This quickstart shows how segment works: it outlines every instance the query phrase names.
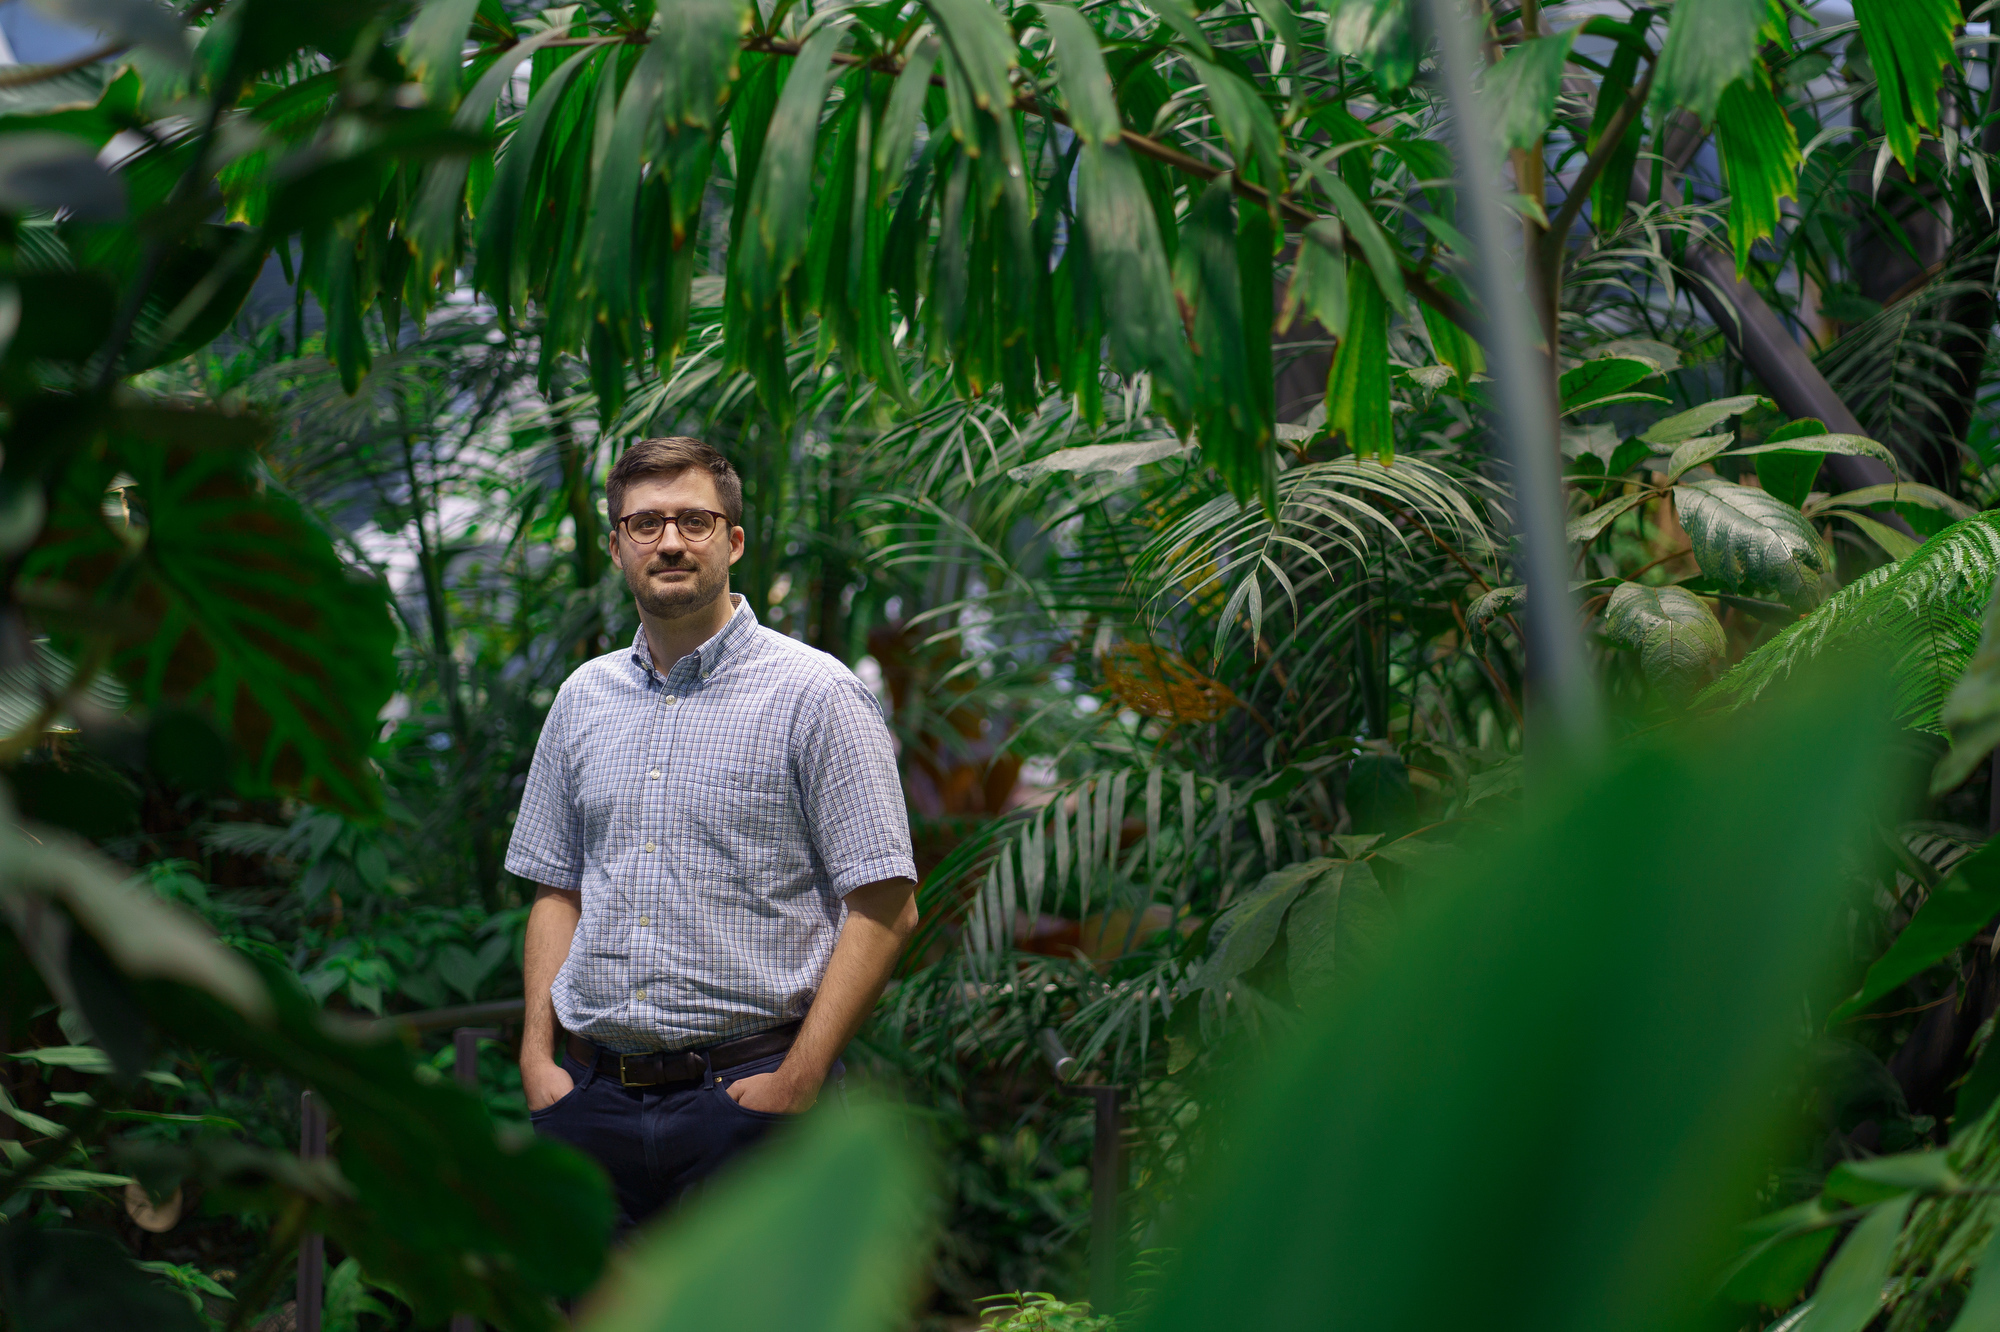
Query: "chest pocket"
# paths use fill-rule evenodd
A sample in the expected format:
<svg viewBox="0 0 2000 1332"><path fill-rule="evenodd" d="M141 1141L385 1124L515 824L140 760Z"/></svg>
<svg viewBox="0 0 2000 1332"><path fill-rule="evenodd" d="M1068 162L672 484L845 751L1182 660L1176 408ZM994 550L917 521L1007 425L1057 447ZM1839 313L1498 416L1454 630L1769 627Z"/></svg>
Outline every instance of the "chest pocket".
<svg viewBox="0 0 2000 1332"><path fill-rule="evenodd" d="M789 771L783 766L726 767L690 775L685 785L686 839L689 852L704 865L723 874L763 875L769 873L786 857L788 836L795 825L795 794Z"/></svg>

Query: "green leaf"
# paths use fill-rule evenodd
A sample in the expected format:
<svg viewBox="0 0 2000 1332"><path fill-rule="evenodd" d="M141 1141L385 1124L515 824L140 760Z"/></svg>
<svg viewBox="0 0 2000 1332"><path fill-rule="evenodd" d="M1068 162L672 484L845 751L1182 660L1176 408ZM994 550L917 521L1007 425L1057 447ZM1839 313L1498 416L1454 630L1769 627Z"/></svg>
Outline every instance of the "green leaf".
<svg viewBox="0 0 2000 1332"><path fill-rule="evenodd" d="M1290 6L1289 0L1251 0L1252 6L1258 16L1262 18L1278 39L1284 43L1288 53L1303 53L1304 37L1297 18Z"/></svg>
<svg viewBox="0 0 2000 1332"><path fill-rule="evenodd" d="M1333 202L1349 234L1357 243L1365 260L1390 308L1399 311L1407 306L1406 287L1395 247L1363 201L1341 177L1309 157L1305 165Z"/></svg>
<svg viewBox="0 0 2000 1332"><path fill-rule="evenodd" d="M1948 1191L1961 1186L1963 1182L1950 1166L1948 1153L1940 1151L1924 1151L1869 1159L1843 1161L1830 1172L1823 1191L1828 1198L1851 1204L1874 1204L1912 1191L1926 1193Z"/></svg>
<svg viewBox="0 0 2000 1332"><path fill-rule="evenodd" d="M1370 69L1383 91L1396 92L1407 86L1415 75L1420 47L1411 23L1411 7L1406 0L1333 0L1327 8L1328 38L1332 50L1338 55L1354 58Z"/></svg>
<svg viewBox="0 0 2000 1332"><path fill-rule="evenodd" d="M1288 974L1293 994L1301 1004L1314 1005L1331 988L1364 968L1386 944L1393 922L1390 904L1367 863L1335 862L1292 905L1286 927Z"/></svg>
<svg viewBox="0 0 2000 1332"><path fill-rule="evenodd" d="M1893 560L1901 560L1913 555L1922 543L1898 530L1860 514L1842 510L1833 515L1851 523L1871 539Z"/></svg>
<svg viewBox="0 0 2000 1332"><path fill-rule="evenodd" d="M1277 939L1287 912L1304 891L1326 875L1344 873L1346 862L1316 859L1296 863L1265 875L1254 887L1239 896L1217 916L1209 935L1209 951L1190 984L1218 992L1261 962Z"/></svg>
<svg viewBox="0 0 2000 1332"><path fill-rule="evenodd" d="M740 74L741 39L751 31L755 15L750 5L740 0L676 0L657 9L658 27L651 41L665 44L672 54L662 73L659 113L670 132L682 126L708 133L716 128L731 86Z"/></svg>
<svg viewBox="0 0 2000 1332"><path fill-rule="evenodd" d="M2000 1329L2000 1230L1996 1230L1982 1253L1968 1296L1951 1328L1951 1332L1995 1332Z"/></svg>
<svg viewBox="0 0 2000 1332"><path fill-rule="evenodd" d="M137 482L149 518L138 553L100 515L101 485L86 468L76 468L31 570L96 589L108 608L117 589L133 578L129 620L144 631L121 642L113 664L141 704L194 703L206 708L233 742L237 789L244 794L288 791L337 809L366 815L380 809L380 779L369 758L380 710L396 686L395 631L384 587L349 570L324 533L291 498L258 475L256 455L246 445L259 429L254 422L203 412L148 407L123 412L114 439L118 461Z"/></svg>
<svg viewBox="0 0 2000 1332"><path fill-rule="evenodd" d="M1301 309L1336 339L1344 339L1348 328L1349 294L1348 260L1344 252L1343 230L1337 221L1325 219L1309 224L1301 235L1279 325L1287 330Z"/></svg>
<svg viewBox="0 0 2000 1332"><path fill-rule="evenodd" d="M11 1053L6 1057L42 1064L46 1066L67 1068L86 1073L105 1074L112 1072L112 1062L103 1050L94 1046L60 1046L40 1048L23 1052Z"/></svg>
<svg viewBox="0 0 2000 1332"><path fill-rule="evenodd" d="M580 1332L707 1332L724 1326L734 1332L880 1332L907 1316L911 1291L926 1258L927 1180L911 1149L911 1135L882 1109L815 1113L703 1197L637 1241L579 1326ZM773 1279L773 1255L783 1255L784 1279Z"/></svg>
<svg viewBox="0 0 2000 1332"><path fill-rule="evenodd" d="M1838 1235L1837 1227L1827 1222L1832 1213L1821 1198L1815 1198L1758 1219L1742 1228L1750 1245L1731 1267L1723 1285L1726 1297L1741 1303L1784 1307L1793 1304L1820 1267Z"/></svg>
<svg viewBox="0 0 2000 1332"><path fill-rule="evenodd" d="M1798 999L1824 981L1847 905L1825 888L1874 842L1875 820L1898 802L1881 777L1891 738L1867 679L1624 747L1611 760L1531 787L1524 810L1412 878L1398 902L1408 907L1384 953L1241 1076L1214 1131L1232 1150L1195 1166L1166 1237L1176 1256L1138 1326L1146 1332L1320 1328L1334 1309L1341 1327L1569 1332L1704 1326L1729 1245L1724 1218L1769 1177L1769 1143L1794 1114ZM1703 856L1634 855L1661 827L1702 826ZM1756 809L1756 819L1714 819L1730 809ZM1551 1124L1590 1124L1589 1133L1551 1132Z"/></svg>
<svg viewBox="0 0 2000 1332"><path fill-rule="evenodd" d="M1194 52L1204 59L1213 59L1213 50L1197 19L1193 5L1187 0L1164 0L1154 7L1162 23L1176 32Z"/></svg>
<svg viewBox="0 0 2000 1332"><path fill-rule="evenodd" d="M2000 909L2000 843L1990 843L1960 862L1931 892L1887 951L1870 966L1859 991L1832 1011L1828 1019L1829 1026L1860 1013L1964 944Z"/></svg>
<svg viewBox="0 0 2000 1332"><path fill-rule="evenodd" d="M1898 482L1867 487L1833 496L1813 506L1815 514L1836 508L1890 506L1908 504L1947 515L1956 521L1972 518L1976 511L1961 501L1933 488L1912 482Z"/></svg>
<svg viewBox="0 0 2000 1332"><path fill-rule="evenodd" d="M1239 270L1239 229L1257 225L1264 215L1238 217L1228 177L1209 183L1190 210L1176 258L1175 285L1184 307L1192 312L1193 380L1191 384L1197 431L1204 458L1217 470L1239 501L1256 496L1275 514L1275 469L1270 447L1275 432L1267 395L1256 392L1256 386L1270 381L1269 373L1255 374L1256 332L1262 332L1264 349L1268 349L1269 314L1254 331L1246 309L1246 285ZM1262 296L1268 304L1270 285L1268 275L1263 279ZM1261 233L1269 237L1267 221Z"/></svg>
<svg viewBox="0 0 2000 1332"><path fill-rule="evenodd" d="M69 1191L86 1192L104 1188L120 1188L132 1182L131 1177L81 1169L57 1169L41 1173L30 1180L26 1187L48 1191Z"/></svg>
<svg viewBox="0 0 2000 1332"><path fill-rule="evenodd" d="M525 311L534 261L532 248L535 229L527 208L538 156L572 79L594 58L615 59L615 51L602 58L597 50L576 51L542 82L501 154L496 181L478 217L478 244L475 251L475 285L494 300L503 327L511 325L516 311Z"/></svg>
<svg viewBox="0 0 2000 1332"><path fill-rule="evenodd" d="M1198 57L1188 58L1202 80L1215 119L1237 162L1236 170L1240 172L1253 163L1262 179L1282 190L1284 180L1279 133L1270 111L1252 86L1226 68Z"/></svg>
<svg viewBox="0 0 2000 1332"><path fill-rule="evenodd" d="M1920 134L1925 130L1936 132L1940 123L1940 98L1946 68L1957 64L1953 45L1957 27L1967 16L1959 0L1855 0L1854 8L1869 61L1876 74L1885 136L1896 158L1908 170L1915 172Z"/></svg>
<svg viewBox="0 0 2000 1332"><path fill-rule="evenodd" d="M878 205L886 203L907 169L916 131L930 87L930 78L937 65L939 48L935 38L927 38L913 45L896 80L874 147ZM1064 92L1073 123L1078 123L1078 100L1089 100L1089 89L1072 90L1069 80L1070 56L1061 36L1057 35L1058 51L1064 53L1061 67ZM1085 26L1087 54L1075 56L1081 62L1095 56L1105 98L1109 97L1109 83L1094 41L1088 40L1088 24L1067 10L1075 23ZM1070 28L1064 20L1049 24L1052 35ZM1115 125L1115 105L1109 110ZM1110 137L1116 138L1115 126Z"/></svg>
<svg viewBox="0 0 2000 1332"><path fill-rule="evenodd" d="M2000 597L1995 597L1987 607L1979 643L1968 667L1953 686L1941 709L1940 721L1952 741L1950 751L1939 760L1930 785L1934 796L1956 788L2000 745Z"/></svg>
<svg viewBox="0 0 2000 1332"><path fill-rule="evenodd" d="M1086 143L1078 161L1077 204L1087 243L1092 274L1102 284L1105 319L1112 360L1125 374L1148 373L1154 375L1155 391L1171 399L1189 381L1191 367L1159 225L1133 157L1123 145L1102 146Z"/></svg>
<svg viewBox="0 0 2000 1332"><path fill-rule="evenodd" d="M411 208L407 232L415 253L419 277L427 284L435 282L456 256L459 220L463 211L469 158L451 155L433 163L424 173L417 200ZM556 26L508 49L491 65L457 107L451 123L462 132L475 133L483 130L502 90L508 86L520 64L548 44L567 37L566 29Z"/></svg>
<svg viewBox="0 0 2000 1332"><path fill-rule="evenodd" d="M1591 511L1570 520L1566 526L1566 539L1571 542L1592 542L1618 517L1654 497L1651 491L1642 490L1618 497Z"/></svg>
<svg viewBox="0 0 2000 1332"><path fill-rule="evenodd" d="M1746 271L1752 244L1777 232L1783 199L1796 198L1799 169L1803 161L1794 124L1760 72L1727 87L1721 98L1715 123L1715 134L1729 196L1727 218L1739 275Z"/></svg>
<svg viewBox="0 0 2000 1332"><path fill-rule="evenodd" d="M1898 1239L1914 1198L1906 1195L1880 1204L1856 1226L1834 1256L1816 1288L1809 1313L1797 1324L1795 1332L1861 1332L1882 1308L1883 1288L1889 1276Z"/></svg>
<svg viewBox="0 0 2000 1332"><path fill-rule="evenodd" d="M468 33L479 6L479 0L423 0L400 46L408 77L426 87L428 104L449 109L455 106Z"/></svg>
<svg viewBox="0 0 2000 1332"><path fill-rule="evenodd" d="M1731 433L1710 436L1700 436L1686 441L1675 447L1668 459L1665 475L1669 483L1675 482L1688 471L1705 464L1726 451L1735 438Z"/></svg>
<svg viewBox="0 0 2000 1332"><path fill-rule="evenodd" d="M1565 64L1580 27L1570 27L1555 35L1533 38L1514 45L1486 76L1480 99L1481 112L1494 122L1496 138L1503 149L1528 149L1538 144L1554 116Z"/></svg>
<svg viewBox="0 0 2000 1332"><path fill-rule="evenodd" d="M1834 586L1833 552L1799 511L1763 491L1714 478L1679 483L1673 490L1676 511L1701 570L1729 592L1769 591L1795 610L1808 611L1822 602Z"/></svg>
<svg viewBox="0 0 2000 1332"><path fill-rule="evenodd" d="M1604 611L1605 631L1610 638L1639 650L1647 679L1671 697L1684 698L1709 680L1728 654L1724 629L1701 598L1675 585L1656 587L1626 582L1612 591Z"/></svg>
<svg viewBox="0 0 2000 1332"><path fill-rule="evenodd" d="M1758 395L1740 395L1716 400L1660 420L1638 437L1646 442L1665 449L1707 432L1714 426L1730 417L1740 415L1758 406L1772 406L1769 400Z"/></svg>
<svg viewBox="0 0 2000 1332"><path fill-rule="evenodd" d="M1802 507L1810 493L1824 460L1824 454L1795 449L1773 449L1757 455L1754 466L1761 487L1782 501L1795 507Z"/></svg>
<svg viewBox="0 0 2000 1332"><path fill-rule="evenodd" d="M968 85L974 106L994 118L1010 118L1013 93L1009 72L1018 64L1018 53L1010 28L998 9L984 0L924 0ZM977 140L972 140L967 150L977 152Z"/></svg>
<svg viewBox="0 0 2000 1332"><path fill-rule="evenodd" d="M1614 403L1637 401L1666 401L1654 394L1632 392L1635 386L1660 374L1660 366L1645 358L1613 356L1586 361L1561 374L1558 387L1562 413L1566 415Z"/></svg>
<svg viewBox="0 0 2000 1332"><path fill-rule="evenodd" d="M1337 346L1329 368L1327 429L1343 438L1357 457L1376 457L1386 463L1394 457L1394 437L1390 398L1390 366L1388 340L1388 304L1375 281L1365 278L1349 284L1349 306L1346 335Z"/></svg>
<svg viewBox="0 0 2000 1332"><path fill-rule="evenodd" d="M1651 105L1660 112L1683 106L1705 122L1714 118L1727 88L1750 73L1757 60L1760 30L1779 16L1775 0L1681 0L1673 6L1655 80Z"/></svg>

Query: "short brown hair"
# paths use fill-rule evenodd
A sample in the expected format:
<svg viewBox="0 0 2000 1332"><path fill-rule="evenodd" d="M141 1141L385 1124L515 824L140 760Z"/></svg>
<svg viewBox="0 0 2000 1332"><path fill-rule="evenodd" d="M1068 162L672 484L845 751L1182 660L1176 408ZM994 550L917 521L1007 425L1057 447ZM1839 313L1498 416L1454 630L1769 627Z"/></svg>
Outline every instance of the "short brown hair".
<svg viewBox="0 0 2000 1332"><path fill-rule="evenodd" d="M689 469L701 469L712 477L731 526L739 526L742 518L742 487L739 475L724 455L698 440L686 437L664 437L636 441L618 458L607 478L606 510L608 519L615 527L627 486L635 480L656 476L670 479Z"/></svg>

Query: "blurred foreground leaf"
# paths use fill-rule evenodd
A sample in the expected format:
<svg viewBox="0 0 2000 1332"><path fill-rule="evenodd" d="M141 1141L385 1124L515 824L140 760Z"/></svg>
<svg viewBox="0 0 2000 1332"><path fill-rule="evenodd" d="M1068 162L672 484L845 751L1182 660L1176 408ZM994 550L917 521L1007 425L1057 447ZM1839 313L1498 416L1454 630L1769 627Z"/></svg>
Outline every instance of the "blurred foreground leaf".
<svg viewBox="0 0 2000 1332"><path fill-rule="evenodd" d="M829 1107L797 1125L698 1204L650 1231L636 1244L580 1326L587 1332L707 1332L722 1327L734 1332L875 1332L905 1325L919 1270L926 1260L926 1176L907 1137L887 1109L865 1108L847 1112Z"/></svg>
<svg viewBox="0 0 2000 1332"><path fill-rule="evenodd" d="M1411 886L1408 926L1278 1054L1215 1141L1230 1145L1205 1165L1176 1248L1182 1256L1142 1326L1154 1332L1240 1327L1272 1332L1327 1326L1411 1329L1642 1330L1688 1326L1719 1283L1735 1223L1748 1215L1800 1047L1800 1008L1818 987L1845 880L1884 800L1885 724L1861 687L1824 690L1644 745L1544 789L1509 832L1469 848ZM1699 851L1656 853L1660 829L1707 826Z"/></svg>

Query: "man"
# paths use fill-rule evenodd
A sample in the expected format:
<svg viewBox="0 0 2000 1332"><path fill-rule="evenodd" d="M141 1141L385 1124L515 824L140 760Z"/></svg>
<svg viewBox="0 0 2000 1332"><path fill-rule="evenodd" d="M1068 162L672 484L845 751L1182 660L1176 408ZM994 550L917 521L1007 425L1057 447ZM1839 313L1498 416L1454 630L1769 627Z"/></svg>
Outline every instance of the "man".
<svg viewBox="0 0 2000 1332"><path fill-rule="evenodd" d="M838 660L760 626L745 599L729 592L729 568L744 554L740 479L720 453L690 438L637 442L616 463L606 483L611 555L634 594L642 625L631 646L586 663L563 684L540 737L505 864L539 886L526 929L522 1080L536 1131L575 1145L605 1166L618 1197L620 1234L661 1209L780 1122L811 1107L846 1044L867 1018L917 920L909 829L890 739L872 695Z"/></svg>

